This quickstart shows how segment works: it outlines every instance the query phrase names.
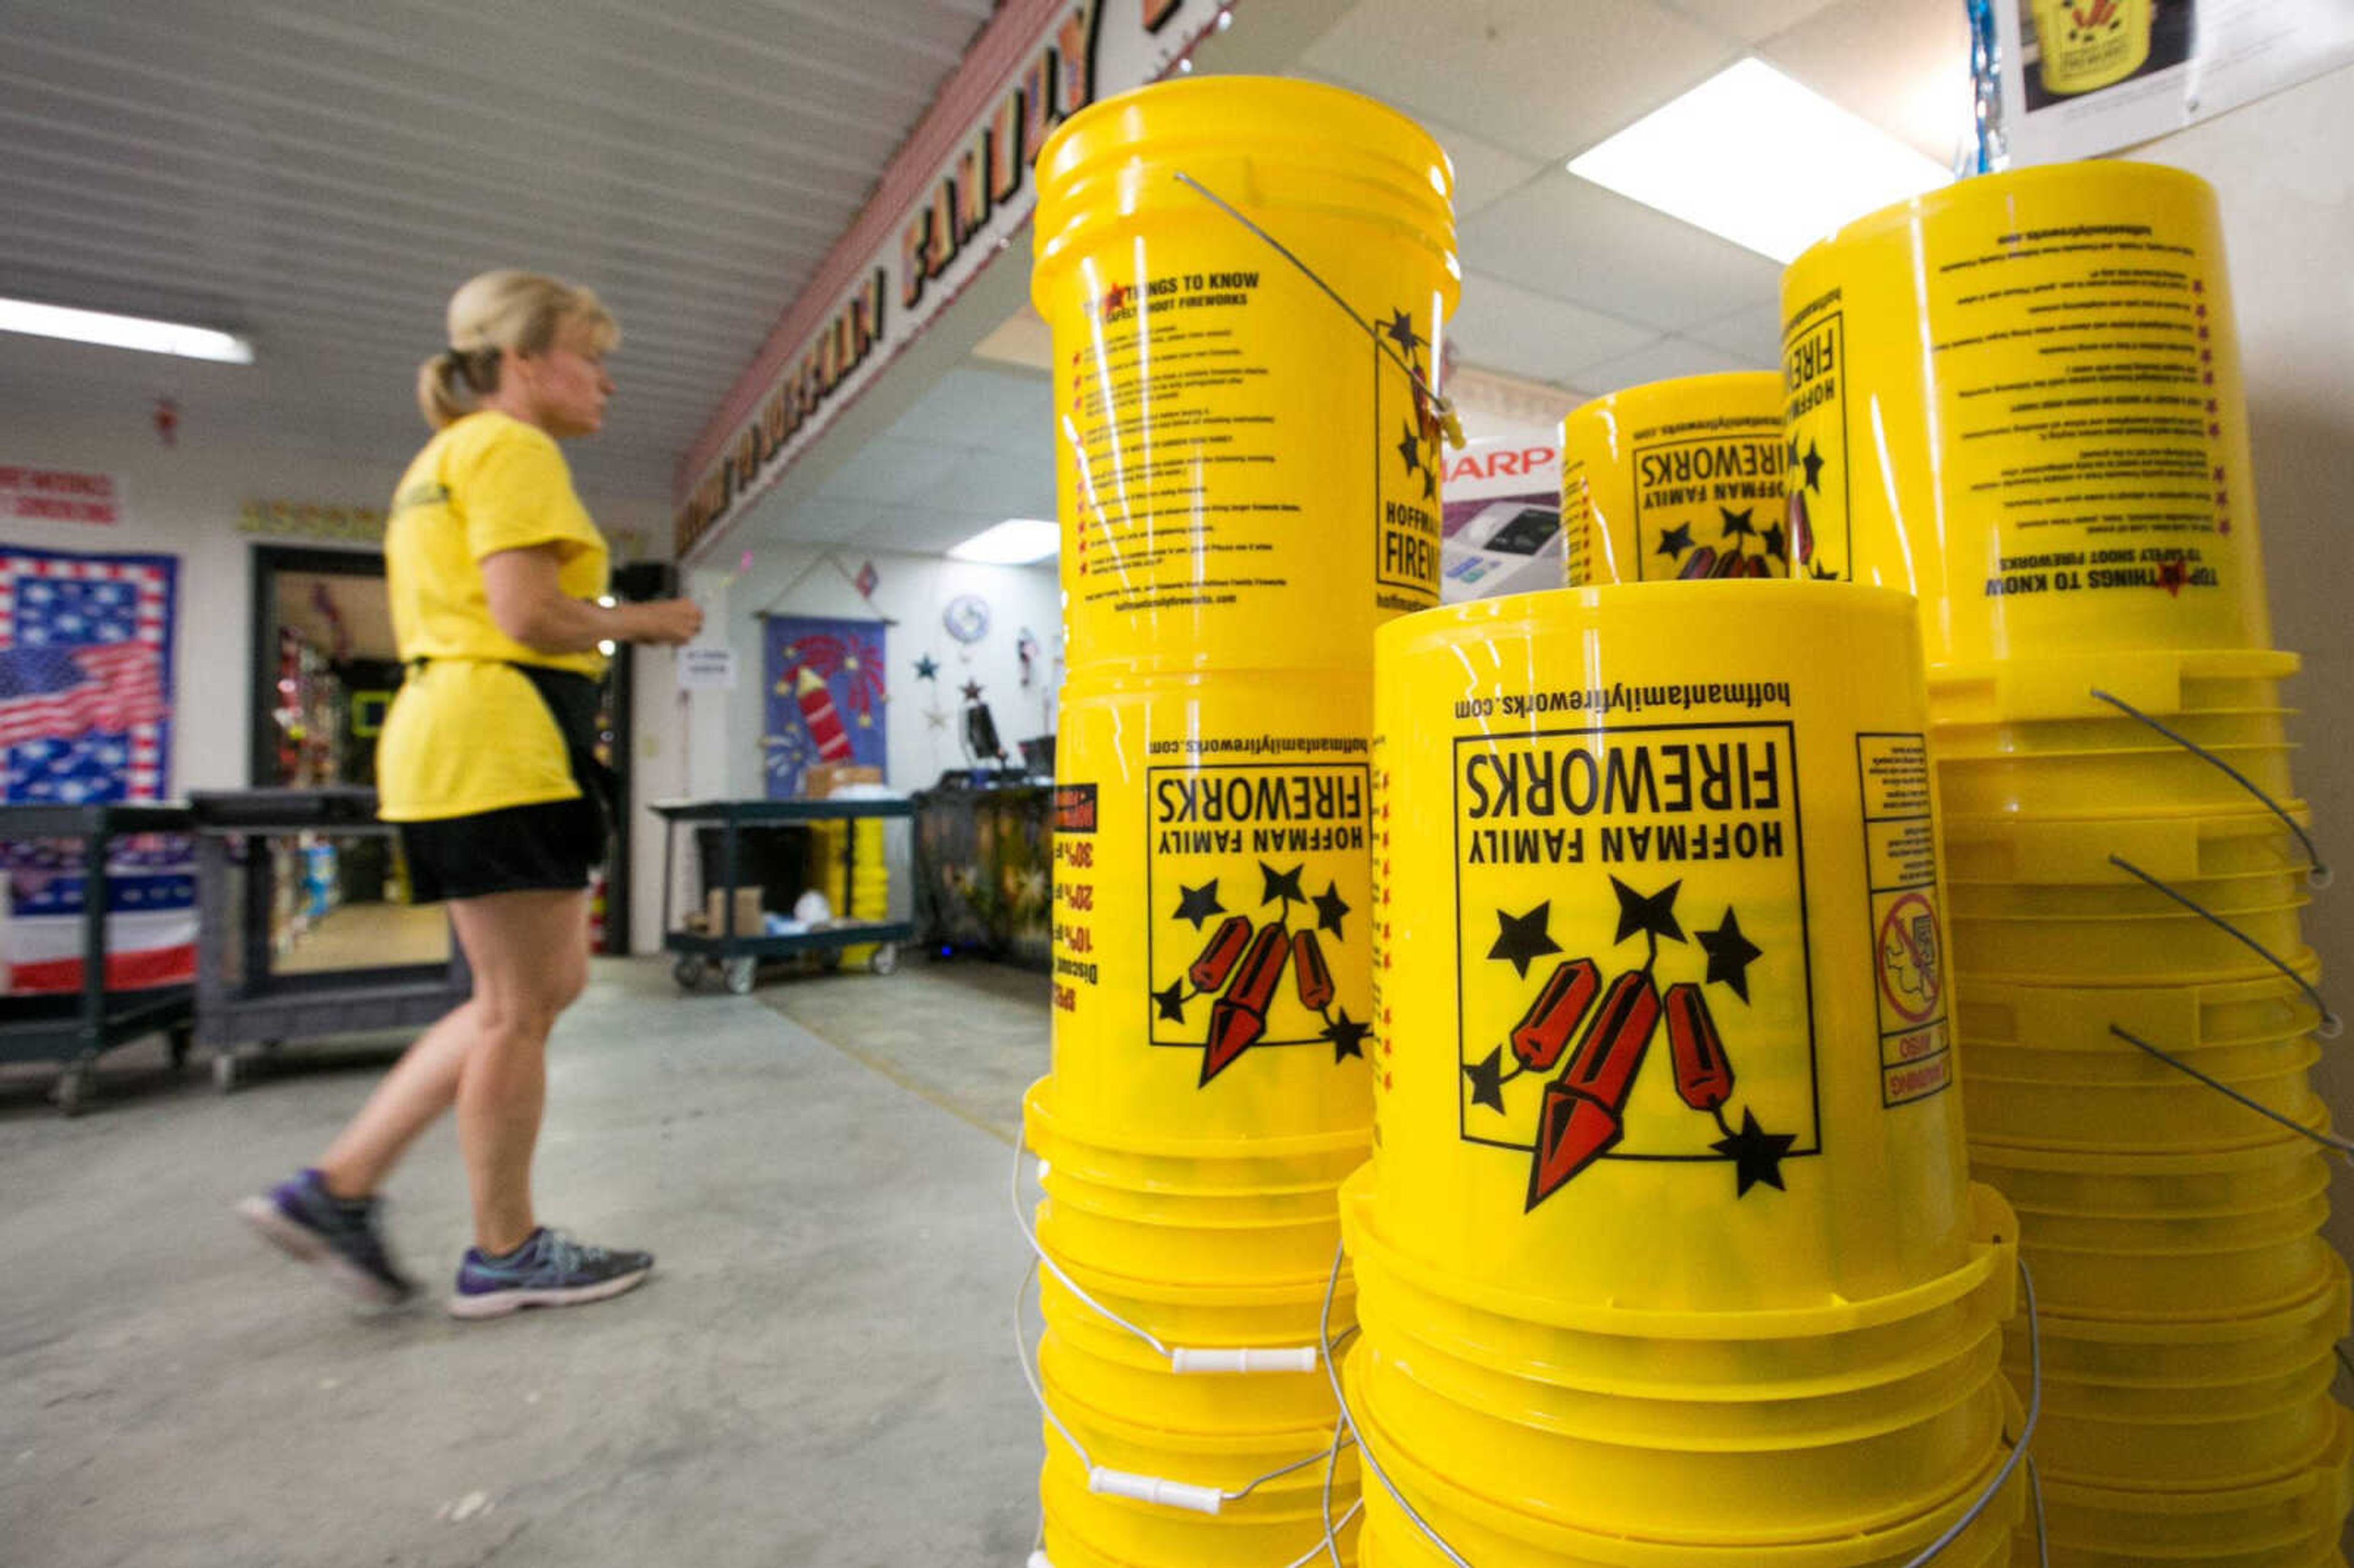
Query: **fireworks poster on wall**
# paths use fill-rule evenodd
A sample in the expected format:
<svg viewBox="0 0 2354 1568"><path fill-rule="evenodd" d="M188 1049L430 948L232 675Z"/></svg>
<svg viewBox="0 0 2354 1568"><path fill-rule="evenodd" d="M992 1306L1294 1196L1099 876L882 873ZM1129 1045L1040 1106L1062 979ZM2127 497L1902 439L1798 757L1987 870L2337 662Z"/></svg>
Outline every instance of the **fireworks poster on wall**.
<svg viewBox="0 0 2354 1568"><path fill-rule="evenodd" d="M0 546L0 799L8 802L77 805L162 799L170 779L172 669L177 562L171 556L80 554ZM84 869L78 840L0 843L0 872L7 888L0 907L0 961L8 991L70 991L80 987ZM160 837L119 842L110 863L109 982L125 987L189 979L194 957L193 875L186 840Z"/></svg>
<svg viewBox="0 0 2354 1568"><path fill-rule="evenodd" d="M763 746L767 793L773 800L801 796L805 769L818 764L865 765L886 770L885 622L794 616L764 617L763 640L767 698Z"/></svg>

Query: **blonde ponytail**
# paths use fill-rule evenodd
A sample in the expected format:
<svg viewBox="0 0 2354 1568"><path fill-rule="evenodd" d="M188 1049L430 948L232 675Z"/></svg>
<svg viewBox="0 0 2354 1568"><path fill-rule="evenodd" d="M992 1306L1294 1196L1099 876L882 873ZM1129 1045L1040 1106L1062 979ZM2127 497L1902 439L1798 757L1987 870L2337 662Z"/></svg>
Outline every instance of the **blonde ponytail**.
<svg viewBox="0 0 2354 1568"><path fill-rule="evenodd" d="M620 339L617 323L591 291L543 275L516 270L498 270L476 276L454 291L447 311L448 347L419 366L417 388L419 407L427 423L438 431L479 407L481 397L498 389L500 361L504 354L537 354L546 351L566 322L584 321L595 331L599 351L609 351Z"/></svg>

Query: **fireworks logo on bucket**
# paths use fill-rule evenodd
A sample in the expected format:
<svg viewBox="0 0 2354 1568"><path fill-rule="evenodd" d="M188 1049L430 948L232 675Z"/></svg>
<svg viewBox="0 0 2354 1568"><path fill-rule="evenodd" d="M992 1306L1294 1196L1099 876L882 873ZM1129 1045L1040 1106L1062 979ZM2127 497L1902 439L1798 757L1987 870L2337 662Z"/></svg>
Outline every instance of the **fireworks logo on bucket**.
<svg viewBox="0 0 2354 1568"><path fill-rule="evenodd" d="M1329 1046L1335 1063L1360 1058L1371 1029L1363 965L1343 957L1363 937L1362 911L1370 904L1366 826L1369 779L1366 766L1279 764L1150 769L1148 872L1150 982L1148 1038L1152 1045L1202 1051L1200 1084L1205 1086L1249 1051L1297 1046Z"/></svg>
<svg viewBox="0 0 2354 1568"><path fill-rule="evenodd" d="M1792 577L1843 578L1851 575L1850 511L1848 493L1846 402L1840 390L1846 358L1843 313L1837 291L1801 308L1786 327L1784 351L1786 451L1784 466L1786 550Z"/></svg>
<svg viewBox="0 0 2354 1568"><path fill-rule="evenodd" d="M1783 1161L1820 1153L1804 882L1792 734L1786 723L1610 728L1457 740L1455 779L1461 1137L1525 1156L1531 1210L1605 1159L1729 1163L1737 1197L1784 1185Z"/></svg>

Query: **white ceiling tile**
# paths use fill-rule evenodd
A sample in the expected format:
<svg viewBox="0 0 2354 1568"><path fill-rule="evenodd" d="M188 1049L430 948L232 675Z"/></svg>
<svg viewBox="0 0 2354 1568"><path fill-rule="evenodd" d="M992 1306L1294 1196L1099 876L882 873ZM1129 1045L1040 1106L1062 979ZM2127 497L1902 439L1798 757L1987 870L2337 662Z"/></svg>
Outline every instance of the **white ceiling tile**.
<svg viewBox="0 0 2354 1568"><path fill-rule="evenodd" d="M1758 51L1764 58L1851 111L1914 145L1941 164L1948 164L1972 124L1967 27L1963 5L1946 0L1840 0L1766 42Z"/></svg>
<svg viewBox="0 0 2354 1568"><path fill-rule="evenodd" d="M1759 368L1771 367L1779 363L1781 315L1778 301L1745 307L1726 315L1693 325L1681 334L1700 343L1733 355Z"/></svg>
<svg viewBox="0 0 2354 1568"><path fill-rule="evenodd" d="M1674 331L1778 296L1780 267L1770 260L1557 169L1520 187L1461 226L1464 264L1548 295L1661 330Z"/></svg>
<svg viewBox="0 0 2354 1568"><path fill-rule="evenodd" d="M1686 338L1670 336L1618 358L1578 368L1564 384L1596 388L1606 394L1662 379L1729 371L1756 369L1764 367Z"/></svg>
<svg viewBox="0 0 2354 1568"><path fill-rule="evenodd" d="M1833 0L1666 0L1673 9L1711 28L1753 44L1783 31L1826 7Z"/></svg>
<svg viewBox="0 0 2354 1568"><path fill-rule="evenodd" d="M1465 364L1550 382L1576 366L1624 354L1659 334L1653 330L1540 294L1484 273L1468 272L1459 306L1447 329L1458 359Z"/></svg>
<svg viewBox="0 0 2354 1568"><path fill-rule="evenodd" d="M1545 163L1515 155L1468 132L1436 124L1427 126L1447 154L1456 172L1455 208L1458 220L1480 210L1545 167Z"/></svg>
<svg viewBox="0 0 2354 1568"><path fill-rule="evenodd" d="M1458 0L1441 5L1425 0L1363 0L1305 52L1306 69L1373 94L1412 114L1464 128L1513 154L1549 162L1572 156L1704 79L1738 56L1734 41L1649 0Z"/></svg>
<svg viewBox="0 0 2354 1568"><path fill-rule="evenodd" d="M871 440L828 476L816 493L825 500L883 504L901 503L927 492L954 473L965 455L962 448L928 441L902 440L889 435Z"/></svg>

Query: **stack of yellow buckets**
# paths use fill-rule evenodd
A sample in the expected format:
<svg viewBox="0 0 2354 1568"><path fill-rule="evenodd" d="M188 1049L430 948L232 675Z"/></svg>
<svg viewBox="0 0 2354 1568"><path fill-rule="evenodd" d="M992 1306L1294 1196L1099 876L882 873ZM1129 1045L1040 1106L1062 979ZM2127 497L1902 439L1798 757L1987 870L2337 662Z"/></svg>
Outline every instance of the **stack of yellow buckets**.
<svg viewBox="0 0 2354 1568"><path fill-rule="evenodd" d="M1069 674L1061 699L1055 809L1054 1070L1026 1097L1024 1134L1041 1166L1035 1227L1044 1330L1035 1355L1046 1424L1040 1560L1055 1568L1279 1568L1324 1557L1331 1517L1340 1560L1353 1559L1357 1466L1339 1434L1320 1325L1352 1323L1352 1290L1335 1277L1341 1184L1370 1149L1372 646L1378 623L1437 601L1440 416L1428 390L1438 333L1458 292L1449 166L1435 143L1400 116L1356 95L1308 83L1204 78L1112 99L1073 118L1040 151L1034 300L1052 328Z"/></svg>
<svg viewBox="0 0 2354 1568"><path fill-rule="evenodd" d="M1379 1002L1375 1158L1343 1193L1363 1335L1347 1360L1352 1412L1367 1476L1362 1562L1383 1568L1897 1568L1935 1549L1946 1568L2001 1565L2024 1498L2013 1450L2022 1425L1999 1363L2016 1283L2010 1218L1997 1194L1968 1184L1950 1057L1909 1055L1882 980L1934 994L1944 987L1934 952L1883 961L1875 935L1887 919L1936 921L1939 893L1919 641L1903 595L1850 585L1712 581L1564 590L1466 604L1392 624L1377 637Z"/></svg>
<svg viewBox="0 0 2354 1568"><path fill-rule="evenodd" d="M1861 221L1802 256L1785 277L1788 525L1805 529L1827 571L1919 594L1950 894L1956 1024L1973 1174L2011 1200L2041 1308L2042 1425L2035 1444L2055 1565L2292 1568L2334 1563L2354 1472L2347 1414L2328 1396L2349 1312L2347 1267L2326 1245L2325 1111L2306 1082L2327 1015L2299 927L2313 858L2290 772L2281 683L2296 662L2269 647L2243 408L2214 195L2194 177L2147 164L2103 162L1982 177Z"/></svg>

